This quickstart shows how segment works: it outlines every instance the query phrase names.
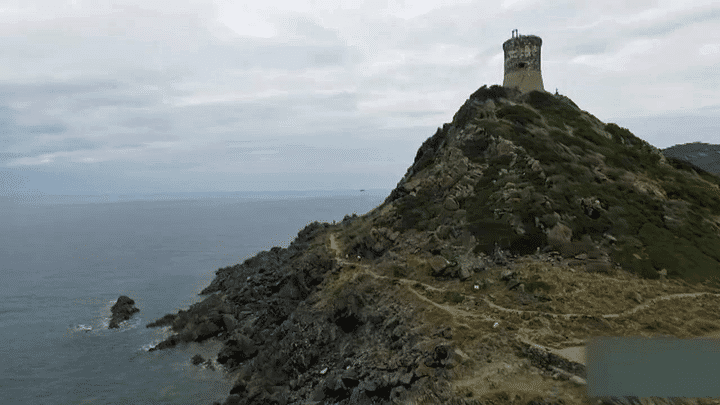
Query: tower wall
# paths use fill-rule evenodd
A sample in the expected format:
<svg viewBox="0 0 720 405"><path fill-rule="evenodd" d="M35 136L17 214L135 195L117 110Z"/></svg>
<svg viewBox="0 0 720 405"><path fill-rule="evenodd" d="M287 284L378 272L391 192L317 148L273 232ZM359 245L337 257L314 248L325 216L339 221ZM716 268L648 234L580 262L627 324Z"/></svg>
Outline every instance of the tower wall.
<svg viewBox="0 0 720 405"><path fill-rule="evenodd" d="M534 90L544 91L544 87L541 72L541 49L542 41L540 37L530 35L526 36L522 35L517 35L517 30L514 30L512 37L503 44L504 56L504 76L503 87L514 87L523 92L528 92Z"/></svg>

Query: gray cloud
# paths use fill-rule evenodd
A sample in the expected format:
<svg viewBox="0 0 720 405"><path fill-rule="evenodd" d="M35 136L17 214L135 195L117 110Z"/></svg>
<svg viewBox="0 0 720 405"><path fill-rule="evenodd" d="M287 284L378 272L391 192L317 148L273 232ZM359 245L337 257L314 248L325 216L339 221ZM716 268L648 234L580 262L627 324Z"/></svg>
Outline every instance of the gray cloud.
<svg viewBox="0 0 720 405"><path fill-rule="evenodd" d="M718 143L720 38L720 8L704 0L658 4L654 1L566 2L505 1L490 7L478 1L450 1L436 4L413 2L380 6L374 3L310 5L272 0L254 4L219 0L122 0L88 5L80 1L68 4L47 0L25 2L23 6L0 14L0 57L0 170L25 180L9 182L0 195L20 188L79 194L113 189L131 191L207 191L315 187L393 188L412 161L419 145L454 114L469 95L482 85L502 83L502 44L514 29L543 37L543 76L547 90L558 89L600 119L617 122L659 147L694 141Z"/></svg>

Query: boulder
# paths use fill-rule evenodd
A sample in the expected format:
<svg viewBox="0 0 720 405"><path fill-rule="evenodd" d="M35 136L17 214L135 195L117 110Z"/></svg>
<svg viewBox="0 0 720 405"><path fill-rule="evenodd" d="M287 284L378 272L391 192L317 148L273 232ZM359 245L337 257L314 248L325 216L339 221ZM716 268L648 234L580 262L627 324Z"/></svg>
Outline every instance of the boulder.
<svg viewBox="0 0 720 405"><path fill-rule="evenodd" d="M238 332L234 332L226 343L224 348L219 352L217 359L218 363L231 367L255 356L258 352L258 348L250 338Z"/></svg>
<svg viewBox="0 0 720 405"><path fill-rule="evenodd" d="M432 269L433 273L438 274L443 272L449 265L448 261L443 257L439 255L435 255L428 261L430 266Z"/></svg>
<svg viewBox="0 0 720 405"><path fill-rule="evenodd" d="M444 202L443 206L446 210L450 211L454 211L458 209L459 209L459 205L457 201L452 197L448 197Z"/></svg>
<svg viewBox="0 0 720 405"><path fill-rule="evenodd" d="M126 296L120 296L115 304L111 307L111 311L112 315L109 325L109 329L117 328L119 327L119 323L130 319L133 314L139 312L139 309L134 306L135 301Z"/></svg>
<svg viewBox="0 0 720 405"><path fill-rule="evenodd" d="M223 314L222 317L224 326L225 326L226 331L230 332L235 330L237 327L237 320L231 315L227 314Z"/></svg>
<svg viewBox="0 0 720 405"><path fill-rule="evenodd" d="M199 354L197 354L191 358L191 361L193 365L198 365L204 362L205 361L203 357Z"/></svg>
<svg viewBox="0 0 720 405"><path fill-rule="evenodd" d="M459 278L464 281L471 277L470 269L469 269L465 266L461 266L460 269L459 274Z"/></svg>

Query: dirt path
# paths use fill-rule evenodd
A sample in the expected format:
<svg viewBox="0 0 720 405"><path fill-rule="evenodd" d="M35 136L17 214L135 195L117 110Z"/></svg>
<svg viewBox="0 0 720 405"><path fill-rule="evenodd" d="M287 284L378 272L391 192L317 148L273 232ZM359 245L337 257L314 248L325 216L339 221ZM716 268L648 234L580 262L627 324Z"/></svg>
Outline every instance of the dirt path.
<svg viewBox="0 0 720 405"><path fill-rule="evenodd" d="M427 290L443 292L447 290L413 280L401 278L392 278L398 282L408 287L408 289L420 299L450 314L456 324L470 328L462 319L474 318L484 320L493 323L503 321L501 320L463 310L455 306L438 303L418 292L413 286L421 285ZM698 292L696 293L685 293L669 294L649 299L645 302L621 313L612 314L596 315L603 318L616 318L631 315L648 308L661 301L674 299L693 298L708 294L720 298L720 294L705 292ZM531 341L524 334L518 333L518 339L530 345L544 349L570 360L584 364L584 346L576 346L560 349L544 346ZM521 315L525 314L538 315L543 315L554 318L569 319L587 317L589 314L559 314L539 311L521 310L503 307L495 304L486 297L478 298L490 308L497 311ZM391 277L379 275L371 270L369 265L365 265L342 257L334 234L330 233L329 240L331 249L336 253L337 259L342 265L352 265L360 267L363 272L376 278L391 279ZM720 337L720 332L709 333L707 337ZM475 296L465 295L466 299L472 301L477 299Z"/></svg>

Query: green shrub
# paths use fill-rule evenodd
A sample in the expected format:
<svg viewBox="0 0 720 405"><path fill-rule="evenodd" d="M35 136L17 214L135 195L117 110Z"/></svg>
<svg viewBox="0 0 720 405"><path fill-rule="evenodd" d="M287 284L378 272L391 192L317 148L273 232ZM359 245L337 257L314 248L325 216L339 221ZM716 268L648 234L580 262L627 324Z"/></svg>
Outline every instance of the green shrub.
<svg viewBox="0 0 720 405"><path fill-rule="evenodd" d="M485 220L475 220L468 218L468 223L465 228L476 238L477 244L474 250L477 254L481 252L489 255L493 253L496 243L502 248L508 248L516 236L511 227L506 223L499 220L483 219ZM492 218L492 214L491 216L484 218Z"/></svg>
<svg viewBox="0 0 720 405"><path fill-rule="evenodd" d="M567 258L572 257L583 253L587 253L592 250L592 245L586 242L578 241L572 241L568 243L563 243L559 246L555 246L559 251L563 257Z"/></svg>
<svg viewBox="0 0 720 405"><path fill-rule="evenodd" d="M470 139L465 142L462 147L464 154L471 162L478 163L482 163L482 158L490 143L489 139L485 136L479 136Z"/></svg>
<svg viewBox="0 0 720 405"><path fill-rule="evenodd" d="M641 239L648 247L648 253L652 262L656 269L669 268L676 268L682 263L683 258L679 256L679 252L682 248L678 245L688 241L684 239L675 239L674 235L666 229L657 226L651 223L647 223L642 226L638 234Z"/></svg>
<svg viewBox="0 0 720 405"><path fill-rule="evenodd" d="M708 235L694 239L694 242L698 249L704 254L710 258L720 263L720 238L713 236L706 236Z"/></svg>
<svg viewBox="0 0 720 405"><path fill-rule="evenodd" d="M547 237L545 233L538 229L533 228L531 232L524 235L516 235L510 244L509 249L513 254L524 255L535 253L538 247L542 248L547 245Z"/></svg>
<svg viewBox="0 0 720 405"><path fill-rule="evenodd" d="M498 85L493 85L488 88L486 84L473 93L470 98L481 102L490 99L497 100L501 98L507 98L508 89Z"/></svg>
<svg viewBox="0 0 720 405"><path fill-rule="evenodd" d="M550 132L551 138L569 147L575 146L579 147L583 149L587 147L587 143L582 139L572 136L571 136L564 131L554 128Z"/></svg>
<svg viewBox="0 0 720 405"><path fill-rule="evenodd" d="M601 235L610 230L613 225L607 214L601 212L600 217L595 219L590 218L585 215L576 218L576 232L582 235Z"/></svg>
<svg viewBox="0 0 720 405"><path fill-rule="evenodd" d="M605 125L604 130L612 135L613 142L632 147L636 147L642 144L642 140L638 138L633 134L626 128L620 127L614 123L609 123Z"/></svg>
<svg viewBox="0 0 720 405"><path fill-rule="evenodd" d="M601 261L597 262L590 262L586 264L586 271L589 273L594 273L611 274L614 269L612 264Z"/></svg>
<svg viewBox="0 0 720 405"><path fill-rule="evenodd" d="M445 292L444 299L445 302L449 302L457 304L463 302L465 298L465 296L457 292L451 291Z"/></svg>
<svg viewBox="0 0 720 405"><path fill-rule="evenodd" d="M606 174L608 178L614 181L616 181L624 174L623 170L612 168L608 170L607 174Z"/></svg>
<svg viewBox="0 0 720 405"><path fill-rule="evenodd" d="M548 93L540 91L533 91L527 94L527 102L535 108L539 110L561 110L567 107L568 105L561 100Z"/></svg>
<svg viewBox="0 0 720 405"><path fill-rule="evenodd" d="M638 259L632 254L638 251L627 246L620 247L618 248L616 243L616 250L612 251L610 255L613 261L620 263L621 268L625 270L636 274L640 277L648 279L658 279L659 275L650 261L645 259Z"/></svg>
<svg viewBox="0 0 720 405"><path fill-rule="evenodd" d="M595 131L590 125L590 124L583 120L583 125L577 128L575 135L579 138L585 139L595 145L602 146L606 146L610 141L606 138Z"/></svg>
<svg viewBox="0 0 720 405"><path fill-rule="evenodd" d="M572 162L565 162L560 164L565 170L565 172L569 175L573 182L578 183L590 183L594 180L594 176L588 167L584 165L579 164Z"/></svg>
<svg viewBox="0 0 720 405"><path fill-rule="evenodd" d="M477 125L482 125L488 135L492 135L496 137L501 137L509 139L513 136L514 132L512 126L505 122L501 122L488 120L479 120Z"/></svg>
<svg viewBox="0 0 720 405"><path fill-rule="evenodd" d="M408 274L408 270L405 268L399 265L395 264L391 266L392 273L394 278L395 277L399 278L406 277Z"/></svg>
<svg viewBox="0 0 720 405"><path fill-rule="evenodd" d="M446 137L449 127L446 123L442 129L438 128L437 132L423 143L419 149L414 160L413 167L415 173L419 172L429 165L433 162L440 146Z"/></svg>
<svg viewBox="0 0 720 405"><path fill-rule="evenodd" d="M521 105L506 105L499 109L496 113L497 118L506 120L514 124L518 124L522 129L529 124L533 124L537 125L541 120L541 117L533 111Z"/></svg>
<svg viewBox="0 0 720 405"><path fill-rule="evenodd" d="M529 293L533 293L539 291L550 292L554 290L554 287L547 283L543 281L541 281L539 275L533 275L526 281L524 281L525 287L525 291Z"/></svg>
<svg viewBox="0 0 720 405"><path fill-rule="evenodd" d="M501 155L492 157L489 162L491 166L497 169L501 168L505 168L507 169L511 168L509 166L513 159L512 155L506 154L508 155Z"/></svg>
<svg viewBox="0 0 720 405"><path fill-rule="evenodd" d="M703 207L708 209L714 214L720 214L720 203L718 199L718 193L698 180L690 179L676 179L663 183L663 187L669 199L680 199L685 200L698 207Z"/></svg>
<svg viewBox="0 0 720 405"><path fill-rule="evenodd" d="M397 229L398 231L403 232L409 229L417 228L420 223L427 220L430 216L430 212L428 212L427 207L428 200L423 199L422 193L423 189L417 196L408 195L399 200L396 212L400 215L400 220Z"/></svg>
<svg viewBox="0 0 720 405"><path fill-rule="evenodd" d="M631 152L624 151L613 154L606 155L606 162L608 165L617 167L627 171L635 172L638 171L638 161L637 156L632 156Z"/></svg>
<svg viewBox="0 0 720 405"><path fill-rule="evenodd" d="M529 93L527 99L528 103L541 113L547 120L549 126L558 128L565 131L565 124L578 128L588 125L586 121L582 119L581 111L577 107L566 102L547 93L537 91Z"/></svg>

